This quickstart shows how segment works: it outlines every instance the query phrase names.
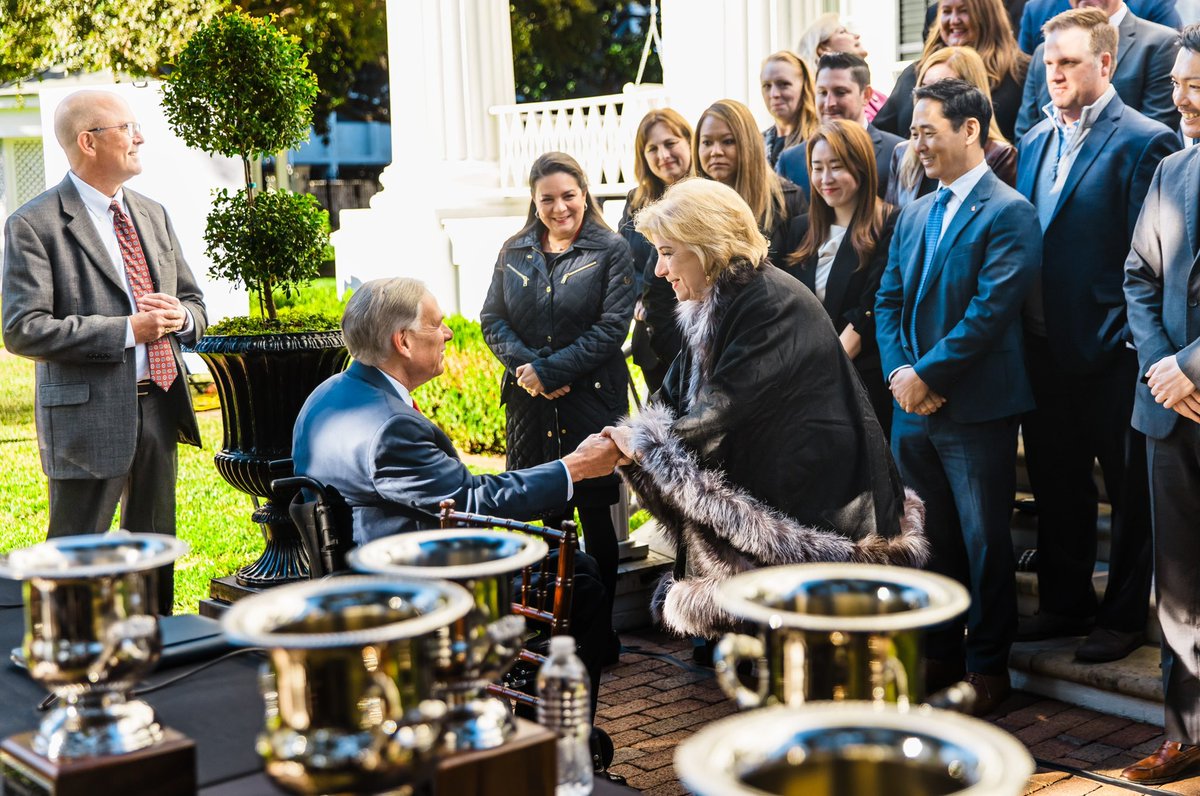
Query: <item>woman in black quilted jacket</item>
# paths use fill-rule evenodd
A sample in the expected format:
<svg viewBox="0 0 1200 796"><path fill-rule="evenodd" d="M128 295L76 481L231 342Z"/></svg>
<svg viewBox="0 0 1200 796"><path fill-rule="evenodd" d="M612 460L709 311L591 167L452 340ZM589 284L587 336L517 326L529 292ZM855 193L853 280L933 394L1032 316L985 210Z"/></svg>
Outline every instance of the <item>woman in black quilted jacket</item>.
<svg viewBox="0 0 1200 796"><path fill-rule="evenodd" d="M580 165L565 153L551 152L536 159L530 174L531 201L526 226L502 246L481 315L483 334L490 348L505 367L501 399L506 408L507 468L518 469L553 461L570 452L588 436L615 422L628 411L628 373L621 350L630 328L635 299L632 259L626 241L606 224ZM616 582L617 544L609 507L619 499L616 476L577 483L567 514L577 507L588 553L596 559L608 596L609 616ZM562 520L545 517L548 524Z"/></svg>

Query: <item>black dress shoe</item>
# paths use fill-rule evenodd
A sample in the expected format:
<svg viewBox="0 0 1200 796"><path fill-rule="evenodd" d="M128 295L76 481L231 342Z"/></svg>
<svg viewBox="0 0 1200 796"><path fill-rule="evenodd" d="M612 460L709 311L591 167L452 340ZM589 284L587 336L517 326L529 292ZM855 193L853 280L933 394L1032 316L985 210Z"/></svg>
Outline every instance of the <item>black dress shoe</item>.
<svg viewBox="0 0 1200 796"><path fill-rule="evenodd" d="M1000 675L990 675L974 672L968 672L963 680L975 688L975 699L970 714L976 717L983 717L995 711L1011 694L1011 685L1008 673Z"/></svg>
<svg viewBox="0 0 1200 796"><path fill-rule="evenodd" d="M1019 619L1016 641L1035 641L1056 638L1079 636L1085 636L1092 631L1094 624L1094 617L1073 617L1043 611L1031 617L1023 617Z"/></svg>
<svg viewBox="0 0 1200 796"><path fill-rule="evenodd" d="M925 672L925 695L930 695L961 681L966 672L964 659L952 660L945 660L928 658L924 660Z"/></svg>
<svg viewBox="0 0 1200 796"><path fill-rule="evenodd" d="M1186 773L1195 769L1200 760L1200 747L1185 745L1175 741L1164 741L1162 745L1151 755L1124 769L1121 774L1122 779L1144 785L1154 785L1172 782L1183 777Z"/></svg>
<svg viewBox="0 0 1200 796"><path fill-rule="evenodd" d="M1093 663L1109 662L1119 660L1130 654L1145 642L1145 635L1141 632L1126 632L1097 627L1075 651L1075 657L1078 661Z"/></svg>

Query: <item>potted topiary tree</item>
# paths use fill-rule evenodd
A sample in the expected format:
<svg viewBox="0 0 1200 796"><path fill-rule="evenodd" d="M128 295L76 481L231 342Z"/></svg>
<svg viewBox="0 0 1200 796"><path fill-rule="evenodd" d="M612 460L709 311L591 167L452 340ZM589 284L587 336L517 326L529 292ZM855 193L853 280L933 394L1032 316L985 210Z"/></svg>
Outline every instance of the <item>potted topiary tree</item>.
<svg viewBox="0 0 1200 796"><path fill-rule="evenodd" d="M327 214L311 195L261 188L252 180L254 160L290 149L307 138L318 84L296 39L274 27L271 21L236 12L217 16L193 35L177 58L164 86L163 106L172 129L190 146L242 160L246 186L235 192L217 190L204 235L212 265L209 275L245 285L257 303L258 317L229 318L212 327L195 348L211 370L221 399L224 433L222 450L214 457L218 471L232 486L264 500L252 517L262 527L267 546L259 560L238 570L234 579L215 579L211 596L226 601L239 597L243 587L262 587L308 577L308 562L299 536L286 511L292 494L274 494L269 485L274 478L292 474L271 469L271 461L290 459L292 427L303 401L321 381L344 368L348 358L336 317L283 314L276 310L273 292L288 294L317 275L328 240Z"/></svg>

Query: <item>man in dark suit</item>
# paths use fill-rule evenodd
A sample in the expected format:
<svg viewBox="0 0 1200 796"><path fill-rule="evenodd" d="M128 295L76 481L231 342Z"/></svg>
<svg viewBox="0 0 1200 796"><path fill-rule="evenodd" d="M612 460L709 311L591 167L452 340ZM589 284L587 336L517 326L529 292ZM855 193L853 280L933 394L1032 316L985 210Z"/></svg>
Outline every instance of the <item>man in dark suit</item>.
<svg viewBox="0 0 1200 796"><path fill-rule="evenodd" d="M1029 0L1024 7L1020 24L1013 29L1019 29L1018 44L1025 53L1032 54L1043 41L1042 27L1050 18L1070 8L1081 7L1096 7L1103 8L1108 5L1108 0ZM1178 30L1182 26L1181 18L1176 8L1175 0L1129 0L1128 5L1131 12L1141 19Z"/></svg>
<svg viewBox="0 0 1200 796"><path fill-rule="evenodd" d="M1156 604L1162 635L1166 741L1154 753L1122 771L1123 778L1143 784L1167 783L1200 766L1200 663L1195 652L1200 641L1200 552L1196 532L1200 508L1200 273L1197 268L1200 245L1200 148L1192 147L1163 159L1152 179L1136 228L1126 265L1124 287L1130 327L1140 364L1132 424L1148 437ZM1187 26L1171 77L1185 135L1200 138L1200 24Z"/></svg>
<svg viewBox="0 0 1200 796"><path fill-rule="evenodd" d="M880 130L868 122L865 115L865 109L872 96L869 67L861 57L847 53L827 53L820 58L815 85L817 107L823 121L841 118L861 124L870 135L876 159L878 179L878 195L881 199L886 193L892 152L903 138ZM782 151L776 167L778 173L800 186L806 196L810 187L807 167L806 142Z"/></svg>
<svg viewBox="0 0 1200 796"><path fill-rule="evenodd" d="M1143 643L1150 584L1150 522L1143 438L1129 427L1138 364L1129 339L1122 288L1125 260L1137 215L1158 162L1179 148L1176 133L1125 105L1109 81L1118 36L1102 10L1081 8L1065 12L1047 21L1044 51L1053 109L1020 143L1017 189L1035 204L1044 237L1043 267L1024 312L1027 362L1037 407L1022 419L1026 460L1038 511L1039 614L1023 623L1017 638L1028 640L1088 633L1095 618L1096 627L1076 652L1077 659L1094 663L1119 659ZM1092 469L1099 458L1113 510L1109 581L1099 612L1092 580L1096 551L1098 495Z"/></svg>
<svg viewBox="0 0 1200 796"><path fill-rule="evenodd" d="M620 453L610 440L594 434L561 460L498 475L473 476L459 458L449 438L416 407L410 393L442 372L445 345L452 335L434 298L418 280L395 278L370 281L358 288L347 305L342 323L346 344L355 360L348 370L325 381L310 396L300 411L294 430L293 455L296 472L335 487L352 509L355 542L361 544L379 537L418 528L444 499L453 498L460 510L523 520L563 510L572 493L574 481L612 474Z"/></svg>
<svg viewBox="0 0 1200 796"><path fill-rule="evenodd" d="M36 413L41 463L49 481L49 536L104 532L110 527L117 504L121 502L121 527L131 531L175 534L176 441L199 445L199 433L184 374L179 342L193 343L205 332L206 316L201 291L186 262L163 206L122 186L142 170L138 151L144 140L129 105L115 93L88 90L71 94L60 103L54 117L55 134L71 166L65 179L18 209L6 222L3 285L3 336L8 351L36 360ZM174 597L170 566L159 577L159 612L169 613Z"/></svg>
<svg viewBox="0 0 1200 796"><path fill-rule="evenodd" d="M976 712L982 715L997 706L1009 693L1008 654L1016 627L1014 560L1009 525L1015 478L1017 417L1034 406L1021 350L1019 312L1040 265L1040 243L1034 206L993 175L984 161L983 142L991 120L991 105L980 91L962 80L943 80L914 91L913 143L928 176L939 180L940 189L905 206L897 223L876 304L876 329L884 372L899 409L893 418L892 447L902 478L926 501L926 532L933 550L929 568L966 584L972 595L964 640L962 620L953 620L929 634L927 670L931 689L958 678L964 671L979 693Z"/></svg>
<svg viewBox="0 0 1200 796"><path fill-rule="evenodd" d="M1178 50L1178 34L1176 30L1139 17L1121 0L1071 0L1071 7L1093 7L1105 13L1118 32L1118 43L1110 73L1109 80L1125 105L1174 129L1178 124L1178 115L1171 100L1171 86L1167 78ZM1038 46L1031 59L1014 134L1018 140L1045 117L1047 104L1051 102L1043 44Z"/></svg>

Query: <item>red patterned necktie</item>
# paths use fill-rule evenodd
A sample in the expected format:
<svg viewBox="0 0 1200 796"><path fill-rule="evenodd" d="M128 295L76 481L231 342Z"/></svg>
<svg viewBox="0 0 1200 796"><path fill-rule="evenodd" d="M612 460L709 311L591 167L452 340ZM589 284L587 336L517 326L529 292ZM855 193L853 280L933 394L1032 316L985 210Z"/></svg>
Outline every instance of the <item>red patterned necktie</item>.
<svg viewBox="0 0 1200 796"><path fill-rule="evenodd" d="M128 281L135 300L154 290L147 263L136 232L129 218L123 211L117 201L113 200L109 208L113 215L113 222ZM177 375L177 369L169 339L165 336L146 344L150 379L165 392L172 386Z"/></svg>

